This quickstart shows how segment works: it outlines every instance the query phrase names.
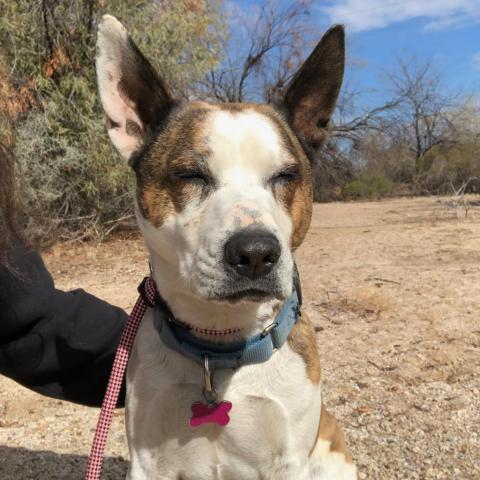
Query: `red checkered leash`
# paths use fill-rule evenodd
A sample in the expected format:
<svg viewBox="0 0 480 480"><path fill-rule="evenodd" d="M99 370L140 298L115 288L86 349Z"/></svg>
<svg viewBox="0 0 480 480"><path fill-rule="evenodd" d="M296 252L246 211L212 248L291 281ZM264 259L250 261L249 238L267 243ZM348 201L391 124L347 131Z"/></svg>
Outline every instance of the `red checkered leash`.
<svg viewBox="0 0 480 480"><path fill-rule="evenodd" d="M104 399L102 405L91 450L85 480L99 480L109 431L112 421L114 411L117 404L119 395L123 382L127 365L137 331L148 307L152 307L156 304L157 298L157 292L155 284L151 277L146 277L138 288L140 294L131 313L128 321L124 328L116 353Z"/></svg>

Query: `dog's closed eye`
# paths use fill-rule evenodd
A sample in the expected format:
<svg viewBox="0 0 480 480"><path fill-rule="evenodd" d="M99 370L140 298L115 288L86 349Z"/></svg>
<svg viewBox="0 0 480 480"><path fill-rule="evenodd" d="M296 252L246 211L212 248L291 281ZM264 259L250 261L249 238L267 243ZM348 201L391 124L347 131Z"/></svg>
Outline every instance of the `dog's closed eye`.
<svg viewBox="0 0 480 480"><path fill-rule="evenodd" d="M203 187L212 186L214 182L211 176L207 173L203 171L199 170L181 170L173 172L173 177L177 180L188 184L195 185Z"/></svg>
<svg viewBox="0 0 480 480"><path fill-rule="evenodd" d="M295 165L290 165L282 170L271 177L269 182L274 186L278 185L291 183L298 180L300 173L298 167Z"/></svg>

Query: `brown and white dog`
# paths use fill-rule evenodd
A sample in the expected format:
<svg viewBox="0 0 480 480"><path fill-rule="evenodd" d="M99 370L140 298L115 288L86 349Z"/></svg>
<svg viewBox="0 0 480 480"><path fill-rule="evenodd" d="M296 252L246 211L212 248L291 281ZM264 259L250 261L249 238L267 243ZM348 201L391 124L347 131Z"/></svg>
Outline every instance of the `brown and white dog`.
<svg viewBox="0 0 480 480"><path fill-rule="evenodd" d="M163 81L133 43L124 27L114 18L106 15L99 26L96 63L100 96L107 119L110 138L121 155L131 163L137 178L136 203L137 219L149 251L154 280L176 319L190 326L200 340L229 343L253 336L271 324L283 302L292 293L293 252L302 243L310 223L312 204L311 169L309 157L322 145L341 85L344 67L344 29L338 25L327 32L287 88L281 106L250 104L213 104L202 102L175 102ZM193 429L188 425L191 405L200 398L205 378L201 365L164 345L154 324L153 312L149 310L140 328L128 368L126 414L131 464L127 479L208 480L212 479L345 480L356 479L356 470L347 451L341 430L322 404L319 361L314 328L305 314L300 316L285 344L266 362L215 372L215 386L220 396L232 402L231 421L225 428L212 423Z"/></svg>

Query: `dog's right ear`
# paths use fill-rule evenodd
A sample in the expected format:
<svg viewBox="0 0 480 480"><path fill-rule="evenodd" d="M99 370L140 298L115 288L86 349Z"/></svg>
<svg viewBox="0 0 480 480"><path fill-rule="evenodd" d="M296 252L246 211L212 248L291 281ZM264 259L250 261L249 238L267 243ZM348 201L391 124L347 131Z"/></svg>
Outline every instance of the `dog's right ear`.
<svg viewBox="0 0 480 480"><path fill-rule="evenodd" d="M104 15L98 27L96 58L96 67L99 92L104 111L107 117L107 127L110 138L116 148L123 157L128 160L132 157L133 153L141 147L151 131L162 121L174 105L174 101L166 85L134 43L123 25L114 16Z"/></svg>

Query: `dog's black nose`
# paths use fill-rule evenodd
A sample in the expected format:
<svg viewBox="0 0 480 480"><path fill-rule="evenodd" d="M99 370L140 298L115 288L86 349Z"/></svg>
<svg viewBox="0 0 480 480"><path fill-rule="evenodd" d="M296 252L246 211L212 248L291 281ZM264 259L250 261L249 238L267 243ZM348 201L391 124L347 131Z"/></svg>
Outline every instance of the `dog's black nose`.
<svg viewBox="0 0 480 480"><path fill-rule="evenodd" d="M236 272L253 280L269 273L277 262L281 254L281 247L277 238L272 233L261 231L253 231L242 231L233 235L225 245L225 261L236 270Z"/></svg>

